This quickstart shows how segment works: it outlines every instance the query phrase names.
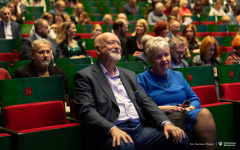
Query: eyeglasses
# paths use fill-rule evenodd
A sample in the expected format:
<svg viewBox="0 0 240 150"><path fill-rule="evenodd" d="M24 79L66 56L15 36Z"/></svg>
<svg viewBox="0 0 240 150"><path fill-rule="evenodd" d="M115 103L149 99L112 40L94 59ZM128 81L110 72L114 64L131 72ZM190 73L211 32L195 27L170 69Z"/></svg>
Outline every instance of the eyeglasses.
<svg viewBox="0 0 240 150"><path fill-rule="evenodd" d="M179 51L174 51L179 55L183 55L187 52L183 51L185 52Z"/></svg>
<svg viewBox="0 0 240 150"><path fill-rule="evenodd" d="M121 46L121 42L117 41L108 41L107 44L111 46L113 46L115 43L119 46Z"/></svg>

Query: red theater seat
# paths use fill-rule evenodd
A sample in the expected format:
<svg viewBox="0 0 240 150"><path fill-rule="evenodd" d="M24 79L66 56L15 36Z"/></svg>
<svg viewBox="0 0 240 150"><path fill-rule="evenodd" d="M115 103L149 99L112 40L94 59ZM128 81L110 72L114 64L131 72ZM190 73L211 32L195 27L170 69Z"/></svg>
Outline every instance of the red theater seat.
<svg viewBox="0 0 240 150"><path fill-rule="evenodd" d="M221 84L220 86L221 94L221 98L224 99L233 100L240 101L240 92L239 94L240 88L240 82L236 82L238 83L229 83Z"/></svg>

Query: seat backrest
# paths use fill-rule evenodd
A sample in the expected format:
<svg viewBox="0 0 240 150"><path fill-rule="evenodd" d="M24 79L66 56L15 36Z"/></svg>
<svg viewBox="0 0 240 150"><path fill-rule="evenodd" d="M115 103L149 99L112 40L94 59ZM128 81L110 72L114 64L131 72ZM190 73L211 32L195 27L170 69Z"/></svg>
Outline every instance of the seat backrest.
<svg viewBox="0 0 240 150"><path fill-rule="evenodd" d="M200 66L198 67L179 68L175 68L172 70L179 71L183 74L183 75L185 79L191 87L194 86L211 85L215 85L215 80L214 75L213 66Z"/></svg>
<svg viewBox="0 0 240 150"><path fill-rule="evenodd" d="M138 61L134 62L119 62L115 65L119 67L120 67L133 71L140 70L144 70L144 63L141 61Z"/></svg>
<svg viewBox="0 0 240 150"><path fill-rule="evenodd" d="M238 83L228 83L222 84L220 85L221 97L223 99L236 100L240 101L240 93L239 95L240 88L240 82L236 82Z"/></svg>
<svg viewBox="0 0 240 150"><path fill-rule="evenodd" d="M58 125L67 124L69 123L65 115L64 106L62 101L51 101L49 102L41 102L25 104L15 105L4 108L4 117L5 127L9 129L17 131L36 128L51 126Z"/></svg>
<svg viewBox="0 0 240 150"><path fill-rule="evenodd" d="M218 69L219 83L220 85L226 83L231 83L240 82L240 64L237 64L233 65L218 65L217 68L218 68L217 71Z"/></svg>
<svg viewBox="0 0 240 150"><path fill-rule="evenodd" d="M192 88L195 93L199 98L201 102L201 105L208 104L216 103L220 103L218 99L215 85L206 85L204 86L196 86L192 87Z"/></svg>

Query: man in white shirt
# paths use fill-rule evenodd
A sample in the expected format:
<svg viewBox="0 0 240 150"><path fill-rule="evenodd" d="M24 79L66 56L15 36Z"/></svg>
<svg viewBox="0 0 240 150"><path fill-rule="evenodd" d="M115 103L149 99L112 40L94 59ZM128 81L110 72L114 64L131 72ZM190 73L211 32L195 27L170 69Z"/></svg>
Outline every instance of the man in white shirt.
<svg viewBox="0 0 240 150"><path fill-rule="evenodd" d="M21 31L18 23L15 22L10 20L11 18L11 12L9 8L7 7L3 7L1 10L2 17L2 21L0 23L0 38L9 39L21 39L22 37Z"/></svg>

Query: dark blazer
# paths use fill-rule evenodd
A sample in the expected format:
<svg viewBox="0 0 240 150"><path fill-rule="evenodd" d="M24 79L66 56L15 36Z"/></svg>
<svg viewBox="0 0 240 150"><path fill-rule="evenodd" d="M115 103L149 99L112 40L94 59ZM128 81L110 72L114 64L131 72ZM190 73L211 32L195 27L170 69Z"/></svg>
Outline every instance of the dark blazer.
<svg viewBox="0 0 240 150"><path fill-rule="evenodd" d="M23 39L22 40L21 48L22 52L22 59L25 60L30 60L32 59L31 54L31 45L33 42L33 41L37 39L35 35L33 35ZM49 40L52 46L52 52L54 56L54 59L59 58L64 58L64 57L57 42L53 39L49 37L45 38L48 40ZM54 63L54 60L53 61Z"/></svg>
<svg viewBox="0 0 240 150"><path fill-rule="evenodd" d="M170 31L166 36L167 37L170 39L173 38L173 37ZM180 37L178 34L177 37Z"/></svg>
<svg viewBox="0 0 240 150"><path fill-rule="evenodd" d="M72 56L67 56L67 54L65 53L69 44L66 38L64 41L59 44L60 48L61 51L64 57L70 57ZM83 55L88 56L89 54L88 53L82 45L81 38L82 37L78 36L74 38L78 43L79 47L80 45L81 50L81 54L79 55Z"/></svg>
<svg viewBox="0 0 240 150"><path fill-rule="evenodd" d="M123 6L122 13L125 13L127 15L133 15L133 13L130 5L128 4L130 3L127 3ZM136 14L136 15L140 15L140 7L136 5L135 4Z"/></svg>
<svg viewBox="0 0 240 150"><path fill-rule="evenodd" d="M38 77L38 72L37 74L36 69L34 65L33 66L33 62L31 62L31 63L25 66L18 69L14 72L14 78L25 78ZM68 92L68 83L67 78L64 73L64 72L61 68L54 66L49 65L48 69L50 77L51 76L58 75L62 75L63 82L65 90L66 95Z"/></svg>
<svg viewBox="0 0 240 150"><path fill-rule="evenodd" d="M143 49L139 49L136 42L136 36L131 36L131 35L127 37L127 48L128 54L132 54L130 55L134 54L135 51L139 51L143 52Z"/></svg>
<svg viewBox="0 0 240 150"><path fill-rule="evenodd" d="M22 35L19 24L13 21L10 21L11 28L12 34L13 39L22 39ZM6 38L4 30L4 25L3 21L0 21L0 38L4 38L5 39Z"/></svg>
<svg viewBox="0 0 240 150"><path fill-rule="evenodd" d="M113 92L107 78L104 74L102 69L99 63L97 63L88 67L77 72L74 77L75 87L75 100L78 116L78 118L83 124L90 125L94 132L102 139L109 136L109 132L112 127L116 124L120 111L116 100ZM142 124L148 126L153 121L153 125L159 129L161 129L161 123L168 119L164 112L160 110L154 101L149 97L145 93L140 86L137 81L136 74L133 72L122 68L118 68L120 74L120 78L127 92L129 97L134 105L137 111L140 118Z"/></svg>

